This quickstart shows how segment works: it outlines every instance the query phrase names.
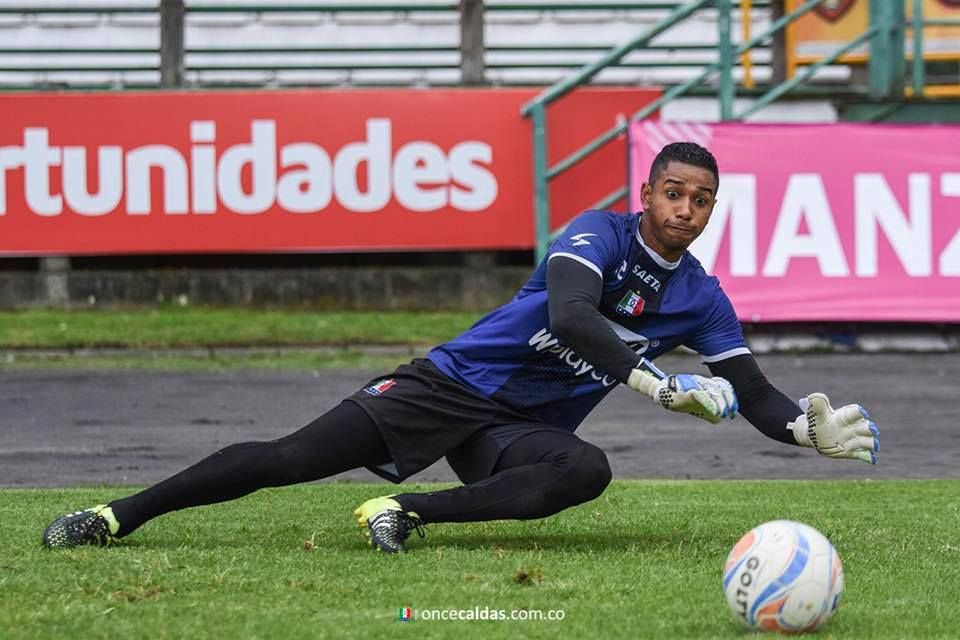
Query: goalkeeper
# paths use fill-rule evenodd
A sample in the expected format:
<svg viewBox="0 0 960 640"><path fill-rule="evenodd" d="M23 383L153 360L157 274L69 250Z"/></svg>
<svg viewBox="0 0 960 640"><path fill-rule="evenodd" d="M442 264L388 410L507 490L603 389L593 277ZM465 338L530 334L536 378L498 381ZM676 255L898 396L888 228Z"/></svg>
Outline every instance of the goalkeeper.
<svg viewBox="0 0 960 640"><path fill-rule="evenodd" d="M426 523L542 518L600 496L612 477L604 451L575 435L579 423L620 382L671 410L688 413L716 424L739 412L764 435L784 443L814 448L821 455L875 463L879 432L861 407L851 404L834 411L825 395L815 392L798 406L769 384L747 347L731 303L718 284L685 249L705 228L715 203L719 179L715 158L705 149L693 143L673 143L658 153L640 193L644 212L626 215L591 210L575 218L513 300L482 318L466 332L386 376L379 377L301 430L278 440L234 444L138 494L58 518L45 530L44 543L51 548L104 543L128 535L151 519L171 511L238 498L259 489L316 480L361 466L397 483L445 456L464 485L429 493L405 493L368 500L354 511L374 547L387 552L404 551L408 536ZM698 352L714 377L662 373L650 362L683 344Z"/></svg>

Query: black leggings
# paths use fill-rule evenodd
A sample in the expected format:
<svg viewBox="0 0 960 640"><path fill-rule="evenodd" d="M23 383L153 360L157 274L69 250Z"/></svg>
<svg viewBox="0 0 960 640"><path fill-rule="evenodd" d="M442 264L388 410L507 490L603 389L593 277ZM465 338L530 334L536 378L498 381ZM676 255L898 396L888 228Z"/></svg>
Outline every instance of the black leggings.
<svg viewBox="0 0 960 640"><path fill-rule="evenodd" d="M415 512L427 522L462 522L504 519L532 519L546 517L569 507L596 499L611 481L611 472L604 451L569 432L556 429L542 429L524 435L503 449L490 477L448 490L419 494L403 494L394 496L406 510Z"/></svg>
<svg viewBox="0 0 960 640"><path fill-rule="evenodd" d="M391 459L375 424L355 403L345 401L299 431L278 440L234 444L219 451L183 471L135 495L109 503L120 523L119 536L127 535L151 519L171 511L240 498L261 488L283 486L321 479L359 467L379 465ZM426 522L452 522L540 518L597 497L610 482L610 470L603 451L570 433L544 429L524 436L502 450L491 477L449 490L419 494L403 494L395 497L407 511L415 511Z"/></svg>

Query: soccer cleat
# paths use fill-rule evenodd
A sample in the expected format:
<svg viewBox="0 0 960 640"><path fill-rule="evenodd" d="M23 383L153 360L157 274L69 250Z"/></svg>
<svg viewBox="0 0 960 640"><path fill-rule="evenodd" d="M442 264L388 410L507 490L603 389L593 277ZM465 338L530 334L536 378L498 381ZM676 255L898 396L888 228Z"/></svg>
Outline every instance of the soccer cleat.
<svg viewBox="0 0 960 640"><path fill-rule="evenodd" d="M400 504L389 496L367 500L354 511L359 526L366 527L365 535L368 539L368 544L375 549L391 553L405 552L405 543L411 532L415 530L421 539L425 537L424 530L425 526L417 513L413 512L404 512Z"/></svg>
<svg viewBox="0 0 960 640"><path fill-rule="evenodd" d="M68 514L57 519L47 527L43 537L43 544L49 548L70 548L82 545L104 546L117 540L114 536L119 529L119 523L113 513L111 508L106 505L99 505L92 508Z"/></svg>

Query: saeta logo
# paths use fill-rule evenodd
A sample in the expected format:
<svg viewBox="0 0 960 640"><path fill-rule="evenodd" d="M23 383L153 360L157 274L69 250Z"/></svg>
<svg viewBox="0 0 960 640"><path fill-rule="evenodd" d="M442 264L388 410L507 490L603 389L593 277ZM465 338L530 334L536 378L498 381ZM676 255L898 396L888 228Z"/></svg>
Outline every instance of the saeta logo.
<svg viewBox="0 0 960 640"><path fill-rule="evenodd" d="M275 120L252 120L249 141L226 147L217 158L215 121L191 121L189 157L168 144L150 144L126 150L118 146L96 147L97 189L89 190L87 177L94 160L88 157L86 146L51 146L47 127L25 127L22 146L0 146L0 216L8 210L7 178L11 170L23 168L24 198L28 209L39 216L58 216L66 209L85 216L101 216L117 210L125 195L125 208L128 215L167 214L212 214L218 211L218 199L224 209L240 214L259 214L277 206L294 213L322 212L335 199L343 208L355 212L381 211L394 198L405 209L418 212L435 211L448 206L461 211L484 211L497 198L498 184L490 168L494 158L491 145L478 141L462 141L446 151L430 141L412 141L394 150L391 119L377 117L365 121L365 138L332 151L312 142L295 142L278 147ZM60 167L62 193L51 192L51 171ZM162 181L162 198L151 198L151 180ZM248 170L250 179L247 189L241 177Z"/></svg>

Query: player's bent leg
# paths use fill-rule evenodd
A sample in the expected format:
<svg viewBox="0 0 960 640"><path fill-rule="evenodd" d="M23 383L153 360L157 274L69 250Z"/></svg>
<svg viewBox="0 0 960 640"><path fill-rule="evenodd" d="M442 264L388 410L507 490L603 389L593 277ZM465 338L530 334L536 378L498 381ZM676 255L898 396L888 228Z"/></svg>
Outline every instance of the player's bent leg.
<svg viewBox="0 0 960 640"><path fill-rule="evenodd" d="M48 527L43 540L47 547L71 547L83 544L102 544L127 535L149 520L171 511L235 499L262 488L282 486L316 480L359 467L384 463L390 456L376 426L363 410L351 402L344 402L298 431L278 440L234 444L219 451L181 472L135 495L58 518Z"/></svg>
<svg viewBox="0 0 960 640"><path fill-rule="evenodd" d="M542 429L523 436L503 449L490 477L449 490L419 494L404 494L394 497L405 512L415 512L426 522L461 522L503 519L532 519L546 517L568 508L594 499L602 493L611 480L611 471L606 456L601 449L568 432L555 429Z"/></svg>

